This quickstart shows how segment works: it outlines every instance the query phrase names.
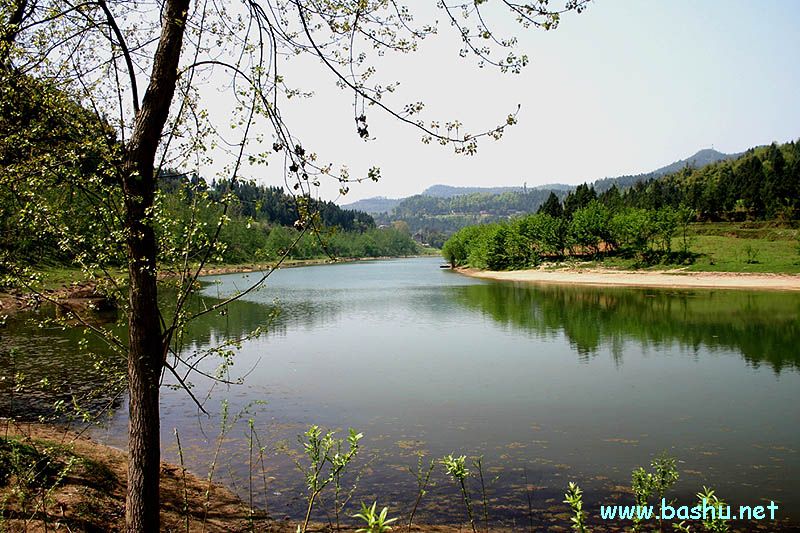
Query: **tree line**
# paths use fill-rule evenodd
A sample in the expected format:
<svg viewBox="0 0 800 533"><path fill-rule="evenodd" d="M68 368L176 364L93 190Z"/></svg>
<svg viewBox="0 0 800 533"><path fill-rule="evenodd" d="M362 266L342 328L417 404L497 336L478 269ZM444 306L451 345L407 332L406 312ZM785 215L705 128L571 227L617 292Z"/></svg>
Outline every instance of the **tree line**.
<svg viewBox="0 0 800 533"><path fill-rule="evenodd" d="M638 183L622 192L615 185L598 195L592 185L582 184L561 200L552 192L535 214L520 216L507 221L465 227L454 234L443 246L443 256L454 266L469 266L494 270L518 269L534 266L545 260L613 254L636 258L645 263L660 261L682 262L692 258L687 236L689 224L699 221L775 220L789 222L796 220L800 211L800 142L791 142L780 146L776 144L749 150L737 159L717 163L698 169L688 168L661 178ZM673 250L676 235L680 244L679 250Z"/></svg>
<svg viewBox="0 0 800 533"><path fill-rule="evenodd" d="M491 223L534 212L545 202L562 201L568 216L591 199L597 199L615 209L623 206L656 209L668 205L676 209L682 206L694 209L697 221L794 220L798 217L800 190L800 168L798 164L798 143L791 142L783 145L774 144L751 149L741 154L728 156L716 153L719 160L710 164L702 164L712 158L708 154L701 159L701 166L694 166L696 162L687 160L681 169L679 162L652 173L600 179L583 185L569 194L561 190L535 189L494 193L476 193L447 198L418 195L403 200L391 213L376 215L376 221L381 224L391 220L405 220L418 239L440 248L448 237L466 225Z"/></svg>
<svg viewBox="0 0 800 533"><path fill-rule="evenodd" d="M364 212L342 209L333 203L304 195L289 195L280 187L260 185L253 180L213 180L209 186L201 177L171 171L159 180L160 204L163 208L165 221L161 226L167 232L174 226L176 233L166 239L180 242L181 236L177 233L191 223L192 218L201 220L202 227L207 229L203 239L197 239L199 245L209 242L218 220L225 219L225 224L219 229L216 262L237 263L275 260L283 256L294 259L305 259L329 256L334 257L378 257L412 255L418 252L417 245L408 232L392 227L377 228L371 216ZM202 246L198 246L197 255L201 253ZM198 201L202 208L197 212Z"/></svg>
<svg viewBox="0 0 800 533"><path fill-rule="evenodd" d="M282 187L261 185L254 180L213 180L210 189L216 199L220 200L228 193L235 195L238 205L237 210L241 216L263 220L283 226L293 226L301 215L298 207L301 203L306 209L318 214L325 227L337 227L345 231L364 231L375 227L375 220L366 212L341 208L332 202L318 199L305 194L300 203L293 196L286 193Z"/></svg>
<svg viewBox="0 0 800 533"><path fill-rule="evenodd" d="M636 208L625 208L616 213L596 199L576 211L569 217L563 214L559 217L543 212L517 218L506 222L469 226L460 230L445 242L442 252L446 260L453 266L465 266L493 270L521 269L535 266L546 260L559 260L569 257L580 257L616 254L635 257L646 262L667 258L671 260L689 257L688 241L684 239L684 246L678 251L673 250L672 239L680 228L686 228L691 216L690 210L667 207L655 210Z"/></svg>

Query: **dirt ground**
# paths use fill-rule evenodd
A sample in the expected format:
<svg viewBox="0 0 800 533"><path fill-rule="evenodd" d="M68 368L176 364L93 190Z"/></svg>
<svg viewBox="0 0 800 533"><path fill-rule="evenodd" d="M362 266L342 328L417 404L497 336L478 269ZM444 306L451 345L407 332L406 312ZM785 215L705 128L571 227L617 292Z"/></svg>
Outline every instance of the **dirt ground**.
<svg viewBox="0 0 800 533"><path fill-rule="evenodd" d="M124 507L127 460L124 452L97 443L74 432L47 426L7 422L0 425L0 435L14 437L20 442L29 445L46 456L58 458L61 464L72 461L72 465L58 486L44 497L34 486L28 502L22 505L19 490L14 494L14 479L0 489L5 526L12 531L122 531L124 527ZM188 513L184 513L184 494L183 471L180 467L161 463L162 531L185 531L188 518L190 531L201 531L205 520L205 531L245 531L249 529L248 508L232 493L221 485L211 484L207 508L205 492L209 487L207 482L187 472L185 487L188 504ZM260 531L284 531L279 528L264 527ZM42 513L43 499L47 517Z"/></svg>

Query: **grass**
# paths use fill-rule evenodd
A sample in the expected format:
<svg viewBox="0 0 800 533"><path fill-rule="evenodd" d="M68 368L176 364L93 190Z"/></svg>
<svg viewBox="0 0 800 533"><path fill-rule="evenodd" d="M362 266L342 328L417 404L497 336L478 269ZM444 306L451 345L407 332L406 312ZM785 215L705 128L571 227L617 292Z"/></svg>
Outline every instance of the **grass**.
<svg viewBox="0 0 800 533"><path fill-rule="evenodd" d="M124 452L104 446L72 432L55 426L6 422L6 428L0 428L0 473L5 473L0 482L0 531L124 531L124 510L127 468L127 460ZM161 471L161 518L163 531L187 531L185 523L191 521L189 532L234 531L249 531L247 506L230 490L184 471L179 466L163 463ZM294 533L287 528L262 528L259 523L255 530ZM255 516L262 521L262 514Z"/></svg>
<svg viewBox="0 0 800 533"><path fill-rule="evenodd" d="M53 483L58 474L70 460L74 460L76 467L83 476L91 482L93 486L103 489L110 489L116 481L113 473L103 462L74 453L69 446L46 440L38 439L28 439L24 440L16 436L10 437L0 437L0 486L4 486L11 481L11 477L18 475L20 471L28 471L32 476L29 482L39 485Z"/></svg>
<svg viewBox="0 0 800 533"><path fill-rule="evenodd" d="M699 235L694 238L690 249L699 255L696 261L686 269L692 271L727 272L778 273L800 273L800 254L797 249L798 245L797 240L771 240L767 238L744 238L735 236Z"/></svg>
<svg viewBox="0 0 800 533"><path fill-rule="evenodd" d="M707 223L693 224L688 235L689 249L694 255L694 259L683 264L665 263L642 265L637 259L618 257L606 257L601 260L582 263L581 266L590 267L602 266L608 268L627 270L659 270L681 268L688 272L780 273L785 274L800 274L800 230L773 225L764 222L754 223ZM676 235L671 246L674 251L681 250L683 245L682 237Z"/></svg>
<svg viewBox="0 0 800 533"><path fill-rule="evenodd" d="M441 249L430 246L419 246L419 252L421 256L432 256L441 257L442 252Z"/></svg>
<svg viewBox="0 0 800 533"><path fill-rule="evenodd" d="M39 278L36 288L43 291L54 290L67 286L77 282L83 282L87 280L86 274L78 268L74 268L62 266L46 266L41 268L36 268L36 273ZM110 272L110 274L116 277L126 275L126 271L122 269L117 269ZM98 272L97 277L103 277L104 273Z"/></svg>
<svg viewBox="0 0 800 533"><path fill-rule="evenodd" d="M73 269L61 267L46 267L38 272L41 277L41 289L48 290L56 289L82 279L84 274L78 269Z"/></svg>

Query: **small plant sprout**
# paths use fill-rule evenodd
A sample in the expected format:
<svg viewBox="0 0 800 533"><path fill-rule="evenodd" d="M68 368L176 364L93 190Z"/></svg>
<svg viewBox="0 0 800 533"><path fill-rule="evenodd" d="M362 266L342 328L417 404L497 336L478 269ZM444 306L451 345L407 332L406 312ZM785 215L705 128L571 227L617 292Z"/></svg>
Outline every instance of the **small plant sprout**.
<svg viewBox="0 0 800 533"><path fill-rule="evenodd" d="M377 502L374 502L371 507L367 507L362 501L361 508L361 512L352 516L366 522L366 527L357 529L355 533L384 533L392 530L391 523L395 522L398 518L387 518L388 512L388 507L384 507L379 513L376 512Z"/></svg>
<svg viewBox="0 0 800 533"><path fill-rule="evenodd" d="M755 264L759 263L760 250L748 244L744 249L746 258L744 262L747 264Z"/></svg>
<svg viewBox="0 0 800 533"><path fill-rule="evenodd" d="M466 456L455 457L451 454L446 456L442 459L442 463L445 468L447 474L460 486L464 503L466 508L467 514L473 533L477 533L473 515L471 500L466 482L469 473L465 466Z"/></svg>
<svg viewBox="0 0 800 533"><path fill-rule="evenodd" d="M674 523L672 526L674 531L678 532L679 533L692 533L692 531L691 526L687 524L685 520L678 523Z"/></svg>
<svg viewBox="0 0 800 533"><path fill-rule="evenodd" d="M702 491L697 494L698 501L699 505L713 508L716 512L710 513L703 517L703 526L705 531L711 533L726 533L730 531L730 527L728 521L730 517L730 513L727 514L727 519L722 517L722 510L727 508L727 504L716 495L714 490L704 486Z"/></svg>
<svg viewBox="0 0 800 533"><path fill-rule="evenodd" d="M529 482L526 466L525 468L524 466L523 471L527 504L527 508L529 531L531 533L533 533L534 529L533 520L533 513L532 494L531 485Z"/></svg>
<svg viewBox="0 0 800 533"><path fill-rule="evenodd" d="M363 434L350 429L347 441L349 447L347 452L342 453L341 448L343 441L334 437L334 432L330 431L324 434L319 426L314 425L299 438L309 462L306 467L297 462L298 468L303 472L308 490L308 501L306 514L302 526L298 526L297 532L304 533L307 529L314 503L322 491L342 473L357 454L359 449L359 441L363 438Z"/></svg>
<svg viewBox="0 0 800 533"><path fill-rule="evenodd" d="M588 533L588 529L586 526L586 513L583 509L582 491L576 483L570 482L568 486L568 490L565 494L565 498L564 503L567 503L570 507L573 515L571 518L572 526L572 530L578 533Z"/></svg>
<svg viewBox="0 0 800 533"><path fill-rule="evenodd" d="M661 454L651 462L652 472L648 472L640 467L632 472L632 488L637 506L642 507L646 506L651 498L655 496L660 506L666 493L677 481L679 477L675 459L665 454ZM638 514L633 517L633 531L641 531L641 519ZM663 522L659 518L660 529L663 529Z"/></svg>
<svg viewBox="0 0 800 533"><path fill-rule="evenodd" d="M489 521L487 497L486 485L484 480L483 469L483 456L479 456L473 459L473 466L476 468L480 482L483 511L483 516L485 531L489 532Z"/></svg>
<svg viewBox="0 0 800 533"><path fill-rule="evenodd" d="M431 474L435 466L435 460L432 459L427 467L423 464L424 453L418 451L418 459L416 472L410 469L416 477L418 487L417 496L414 505L410 514L407 529L411 531L413 520L422 498L427 494L427 488L429 484Z"/></svg>
<svg viewBox="0 0 800 533"><path fill-rule="evenodd" d="M183 498L181 510L184 516L184 522L186 532L190 531L189 514L188 493L186 475L186 470L184 462L184 456L178 429L174 427L174 433L176 440L178 449L181 471Z"/></svg>

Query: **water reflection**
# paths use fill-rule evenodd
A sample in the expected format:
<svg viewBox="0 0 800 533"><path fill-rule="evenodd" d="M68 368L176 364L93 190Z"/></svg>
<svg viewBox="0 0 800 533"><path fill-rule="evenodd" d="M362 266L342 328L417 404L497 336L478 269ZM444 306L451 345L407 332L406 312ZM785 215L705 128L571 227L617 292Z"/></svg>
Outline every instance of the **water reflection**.
<svg viewBox="0 0 800 533"><path fill-rule="evenodd" d="M82 410L95 415L116 410L122 403L121 394L124 389L123 376L126 363L101 340L81 327L64 327L57 320L57 309L44 304L38 310L9 316L0 331L0 417L12 417L26 421L45 419L64 420ZM115 323L116 313L92 313L90 318L94 324L118 335L122 331ZM56 402L64 408L57 410L53 409Z"/></svg>
<svg viewBox="0 0 800 533"><path fill-rule="evenodd" d="M786 369L797 370L800 363L800 353L796 349L800 342L800 299L796 294L721 290L669 290L552 286L532 286L507 283L463 287L453 291L454 300L465 307L476 310L500 323L541 338L552 338L563 333L577 353L584 358L595 355L604 347L610 348L617 363L622 363L625 342L634 342L655 346L668 346L675 342L697 354L704 348L712 351L720 349L737 352L752 366L769 365L777 374Z"/></svg>

